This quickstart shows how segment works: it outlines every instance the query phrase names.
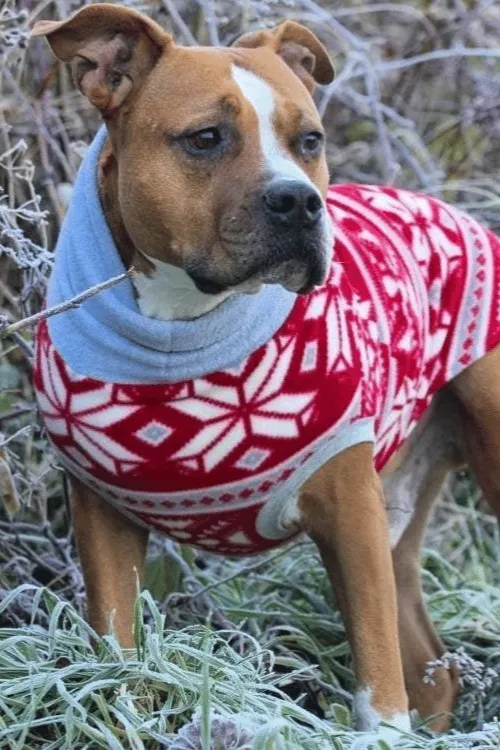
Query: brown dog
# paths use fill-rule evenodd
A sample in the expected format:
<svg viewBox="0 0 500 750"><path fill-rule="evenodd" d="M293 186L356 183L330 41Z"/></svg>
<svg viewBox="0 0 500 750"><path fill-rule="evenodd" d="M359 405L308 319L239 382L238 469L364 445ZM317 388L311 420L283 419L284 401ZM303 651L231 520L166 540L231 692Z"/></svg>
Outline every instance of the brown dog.
<svg viewBox="0 0 500 750"><path fill-rule="evenodd" d="M325 49L309 30L289 21L273 30L243 36L232 49L181 48L158 25L135 11L108 4L89 5L66 22L38 22L32 34L46 36L57 58L71 63L77 86L103 114L109 136L100 154L98 180L102 209L124 265L136 267L135 290L141 315L165 321L200 320L231 298L235 291L260 294L272 284L306 296L326 279L331 251L331 233L324 206L328 183L321 122L310 95L315 84L332 81L333 69ZM440 656L444 648L424 609L419 572L420 547L433 501L447 472L467 460L496 513L500 516L500 352L491 344L487 353L445 385L415 429L405 428L409 438L378 474L374 461L373 441L365 438L331 454L304 482L291 512L293 519L317 543L341 608L354 658L358 686L355 707L359 729L376 729L381 720L407 730L409 707L416 708L422 717L452 710L458 690L456 674L440 669L432 686L423 683L426 662ZM74 471L70 459L73 522L86 585L90 623L100 634L107 631L111 612L122 645L132 647L136 571L142 571L148 531L104 501L85 479L82 452L93 453L89 434L97 435L96 421L74 429ZM42 363L37 387L49 434L64 454L61 422L44 400ZM156 449L166 432L159 423L149 423L148 440ZM87 376L95 377L92 334L89 328ZM114 404L113 411L130 409L130 396ZM179 515L176 539L188 538ZM132 465L131 449L122 449L122 460ZM447 728L448 715L433 724L436 728ZM191 471L188 456L181 471Z"/></svg>

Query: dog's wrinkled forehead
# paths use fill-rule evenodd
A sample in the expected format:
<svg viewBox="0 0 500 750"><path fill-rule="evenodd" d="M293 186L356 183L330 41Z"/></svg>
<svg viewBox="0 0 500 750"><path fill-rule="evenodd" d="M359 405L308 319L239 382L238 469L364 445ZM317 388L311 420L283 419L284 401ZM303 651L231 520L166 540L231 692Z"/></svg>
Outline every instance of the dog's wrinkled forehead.
<svg viewBox="0 0 500 750"><path fill-rule="evenodd" d="M154 71L144 93L144 107L137 112L141 118L152 120L152 112L159 116L166 128L174 133L218 124L222 121L237 124L239 130L249 135L258 131L261 150L269 164L276 164L281 157L279 143L288 139L300 128L322 130L321 121L310 94L302 82L282 59L271 51L263 49L253 50L197 48L176 48L175 53L161 61ZM175 100L175 108L170 104ZM159 124L155 118L155 128Z"/></svg>

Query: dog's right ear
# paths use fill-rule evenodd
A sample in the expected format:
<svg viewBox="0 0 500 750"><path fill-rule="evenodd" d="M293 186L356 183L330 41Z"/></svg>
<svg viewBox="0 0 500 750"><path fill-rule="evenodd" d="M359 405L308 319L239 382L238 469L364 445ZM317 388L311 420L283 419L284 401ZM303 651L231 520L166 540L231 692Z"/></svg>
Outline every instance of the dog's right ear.
<svg viewBox="0 0 500 750"><path fill-rule="evenodd" d="M155 64L164 50L173 44L172 37L156 23L143 14L131 9L106 3L97 3L85 7L65 21L39 21L32 30L31 36L45 36L55 56L65 62L71 62L75 82L88 99L100 110L105 118L111 117L125 100L140 87L142 81Z"/></svg>

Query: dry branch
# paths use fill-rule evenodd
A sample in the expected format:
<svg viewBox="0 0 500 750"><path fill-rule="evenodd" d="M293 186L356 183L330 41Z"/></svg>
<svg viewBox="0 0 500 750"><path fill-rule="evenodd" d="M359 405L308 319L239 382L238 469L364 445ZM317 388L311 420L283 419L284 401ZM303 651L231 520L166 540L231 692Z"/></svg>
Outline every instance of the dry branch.
<svg viewBox="0 0 500 750"><path fill-rule="evenodd" d="M94 286L77 295L71 299L23 319L14 323L9 324L5 317L0 317L0 339L4 337L10 336L30 326L33 326L43 320L71 309L77 308L86 301L92 297L116 285L124 280L133 276L136 270L132 267L126 272Z"/></svg>

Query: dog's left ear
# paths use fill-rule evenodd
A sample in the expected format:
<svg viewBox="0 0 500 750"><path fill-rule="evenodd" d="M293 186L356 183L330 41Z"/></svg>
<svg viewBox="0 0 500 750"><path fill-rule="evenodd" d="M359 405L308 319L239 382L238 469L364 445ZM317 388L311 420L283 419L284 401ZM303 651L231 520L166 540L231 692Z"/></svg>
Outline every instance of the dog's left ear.
<svg viewBox="0 0 500 750"><path fill-rule="evenodd" d="M311 92L314 88L316 83L327 84L334 79L334 68L327 50L314 34L306 27L293 21L286 21L273 29L251 32L240 37L234 42L234 46L249 48L269 47L279 55L302 81Z"/></svg>

